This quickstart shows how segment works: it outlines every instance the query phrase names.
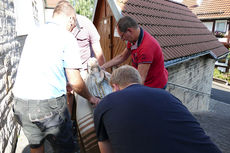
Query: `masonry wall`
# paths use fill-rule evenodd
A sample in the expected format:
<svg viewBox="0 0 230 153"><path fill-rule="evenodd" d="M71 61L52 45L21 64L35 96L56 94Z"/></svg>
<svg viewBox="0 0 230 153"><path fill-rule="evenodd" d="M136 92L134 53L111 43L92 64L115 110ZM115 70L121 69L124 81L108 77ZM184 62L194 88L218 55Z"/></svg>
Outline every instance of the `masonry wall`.
<svg viewBox="0 0 230 153"><path fill-rule="evenodd" d="M21 46L20 41L24 42L24 37L18 38L16 36L16 32L15 28L16 22L14 14L14 0L1 0L0 3L0 153L13 153L14 151L17 138L20 128L15 122L13 118L12 105L13 104L12 87L14 83L21 50L22 44Z"/></svg>
<svg viewBox="0 0 230 153"><path fill-rule="evenodd" d="M212 83L212 79L214 68L214 66L215 60L214 60L207 56L203 56L195 59L190 60L184 63L178 64L174 66L168 68L169 73L169 77L167 90L174 95L183 102L184 105L191 111L193 111L208 110L210 98Z"/></svg>

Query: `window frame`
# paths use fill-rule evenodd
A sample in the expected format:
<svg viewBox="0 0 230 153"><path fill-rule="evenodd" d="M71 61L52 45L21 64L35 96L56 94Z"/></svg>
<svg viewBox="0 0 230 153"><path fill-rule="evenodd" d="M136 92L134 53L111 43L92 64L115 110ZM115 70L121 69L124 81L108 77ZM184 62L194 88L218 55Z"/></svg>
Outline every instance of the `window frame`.
<svg viewBox="0 0 230 153"><path fill-rule="evenodd" d="M227 20L216 20L215 25L215 32L219 31L217 32L219 32L226 33L227 31ZM224 31L220 31L217 29L217 24L219 23L224 23L225 24L224 27Z"/></svg>

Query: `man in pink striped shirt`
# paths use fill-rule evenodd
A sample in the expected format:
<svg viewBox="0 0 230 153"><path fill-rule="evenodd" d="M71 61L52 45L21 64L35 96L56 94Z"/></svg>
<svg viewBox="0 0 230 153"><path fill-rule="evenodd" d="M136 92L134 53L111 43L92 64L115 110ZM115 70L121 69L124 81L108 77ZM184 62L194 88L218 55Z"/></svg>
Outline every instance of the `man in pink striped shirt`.
<svg viewBox="0 0 230 153"><path fill-rule="evenodd" d="M73 33L76 39L81 50L81 58L84 71L87 67L87 63L90 57L96 57L99 63L99 65L103 65L105 63L105 59L100 43L100 36L96 28L92 22L86 17L81 15L77 15L77 26L73 29L72 33Z"/></svg>
<svg viewBox="0 0 230 153"><path fill-rule="evenodd" d="M78 43L80 50L81 61L83 66L83 68L79 70L83 79L86 77L87 71L86 72L87 67L87 63L90 57L96 57L96 58L98 61L99 65L103 65L105 63L105 59L100 43L100 36L96 28L92 22L92 21L87 18L87 17L77 14L76 17L77 26L72 30L72 32L76 39ZM74 99L72 91L72 89L67 86L68 104L69 109L71 116L72 114L72 107ZM76 96L75 99L77 99Z"/></svg>

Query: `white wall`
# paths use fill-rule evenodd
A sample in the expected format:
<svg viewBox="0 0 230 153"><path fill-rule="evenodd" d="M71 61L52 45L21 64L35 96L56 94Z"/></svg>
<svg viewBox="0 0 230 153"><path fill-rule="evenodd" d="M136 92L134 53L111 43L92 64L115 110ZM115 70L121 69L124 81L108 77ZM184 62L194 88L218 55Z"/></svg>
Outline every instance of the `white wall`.
<svg viewBox="0 0 230 153"><path fill-rule="evenodd" d="M14 120L12 109L13 99L12 88L15 80L15 76L17 71L17 66L19 61L20 55L20 43L16 39L15 23L14 4L13 0L1 0L0 3L0 153L13 153L20 128Z"/></svg>
<svg viewBox="0 0 230 153"><path fill-rule="evenodd" d="M15 0L14 2L15 8L16 26L17 35L25 35L32 31L34 27L38 26L44 23L44 1L42 0Z"/></svg>

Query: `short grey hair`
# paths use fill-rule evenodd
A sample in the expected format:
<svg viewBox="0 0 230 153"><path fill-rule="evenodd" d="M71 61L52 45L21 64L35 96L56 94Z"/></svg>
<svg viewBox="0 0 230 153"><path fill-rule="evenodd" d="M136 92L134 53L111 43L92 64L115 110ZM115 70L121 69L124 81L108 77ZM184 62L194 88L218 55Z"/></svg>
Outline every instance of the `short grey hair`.
<svg viewBox="0 0 230 153"><path fill-rule="evenodd" d="M117 24L118 29L120 30L118 31L125 32L126 32L128 28L133 28L137 29L138 27L138 25L136 21L132 18L128 16L125 16L121 18L120 19Z"/></svg>
<svg viewBox="0 0 230 153"><path fill-rule="evenodd" d="M119 86L125 87L129 85L130 84L136 83L138 84L142 84L142 80L140 75L138 71L133 67L128 65L124 65L118 68L113 71L111 77L110 82L111 86L113 84L121 85Z"/></svg>
<svg viewBox="0 0 230 153"><path fill-rule="evenodd" d="M61 14L65 14L67 16L72 16L74 14L75 16L76 12L75 14L75 9L73 7L69 2L65 0L62 0L58 2L58 3L54 9L53 13L53 17L56 15Z"/></svg>

